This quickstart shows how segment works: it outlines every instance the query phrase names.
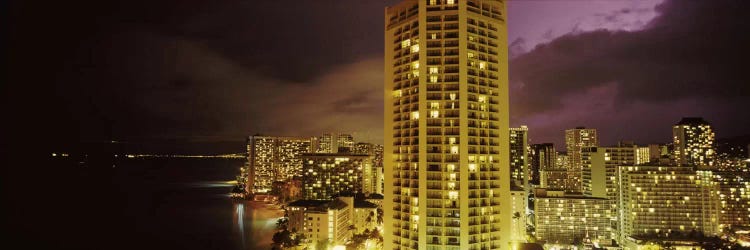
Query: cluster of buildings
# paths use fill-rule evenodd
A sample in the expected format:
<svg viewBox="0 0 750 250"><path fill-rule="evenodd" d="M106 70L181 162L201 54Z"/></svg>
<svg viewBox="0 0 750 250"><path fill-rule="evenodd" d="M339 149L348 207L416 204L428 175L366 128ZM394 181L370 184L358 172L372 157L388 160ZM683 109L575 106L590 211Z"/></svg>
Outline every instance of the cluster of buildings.
<svg viewBox="0 0 750 250"><path fill-rule="evenodd" d="M326 133L321 136L305 137L267 136L255 135L247 138L247 164L243 169L240 181L244 186L245 193L250 194L257 199L262 196L266 200L270 197L284 204L288 221L287 229L296 237L304 238L304 242L310 246L321 244L325 246L342 246L349 242L353 235L382 230L383 215L381 206L383 202L383 145L360 142L356 143L351 135L340 133Z"/></svg>
<svg viewBox="0 0 750 250"><path fill-rule="evenodd" d="M356 142L347 134L325 134L319 137L283 137L253 136L248 139L248 163L245 180L247 193L291 193L294 181L298 181L298 193L287 206L291 229L309 239L325 240L333 244L345 244L354 233L377 228L383 234L382 249L472 250L497 249L518 249L532 242L556 249L589 248L638 249L671 240L670 245L692 245L690 239L727 233L735 227L750 226L750 184L741 165L747 161L718 159L712 127L700 118L685 118L673 127L673 143L665 145L637 145L630 141L611 146L601 146L597 129L579 127L565 131L565 152L558 152L553 143L529 144L527 127L509 128L508 60L505 0L406 0L385 9L384 146ZM382 218L383 223L372 224L373 216Z"/></svg>
<svg viewBox="0 0 750 250"><path fill-rule="evenodd" d="M301 197L313 199L331 198L343 191L360 194L382 193L383 183L383 145L362 142L356 143L351 135L340 133L326 133L321 136L303 137L273 136L264 136L258 135L247 137L247 153L248 157L241 183L245 183L245 192L251 194L273 194L281 196L288 195L290 199Z"/></svg>
<svg viewBox="0 0 750 250"><path fill-rule="evenodd" d="M631 142L621 142L612 146L600 146L596 129L580 127L564 131L567 152L557 152L551 143L529 145L523 156L528 158L526 176L529 199L526 221L530 238L551 248L563 248L577 246L616 249L641 249L659 242L674 246L697 247L701 236L725 236L750 225L750 194L747 167L739 157L732 166L719 166L714 132L710 124L701 118L684 118L673 126L673 142L669 144L639 146Z"/></svg>

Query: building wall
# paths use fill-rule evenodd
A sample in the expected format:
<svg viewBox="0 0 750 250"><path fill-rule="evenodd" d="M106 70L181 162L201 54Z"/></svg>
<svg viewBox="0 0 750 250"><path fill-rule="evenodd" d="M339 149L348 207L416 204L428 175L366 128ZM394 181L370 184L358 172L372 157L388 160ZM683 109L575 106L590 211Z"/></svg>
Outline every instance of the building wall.
<svg viewBox="0 0 750 250"><path fill-rule="evenodd" d="M511 201L512 207L511 224L511 242L516 243L526 243L526 232L527 218L526 214L528 197L527 191L523 190L512 190L511 193Z"/></svg>
<svg viewBox="0 0 750 250"><path fill-rule="evenodd" d="M680 165L714 166L715 153L715 136L713 131L711 125L701 118L683 118L679 123L673 126L673 135L674 153L675 161Z"/></svg>
<svg viewBox="0 0 750 250"><path fill-rule="evenodd" d="M275 181L287 181L290 179L301 175L302 162L299 156L305 153L309 153L312 147L311 138L303 137L257 136L250 136L247 143L248 157L248 163L251 177L248 178L248 185L252 187L252 192L258 192L263 193L271 190Z"/></svg>
<svg viewBox="0 0 750 250"><path fill-rule="evenodd" d="M709 236L717 234L718 229L718 200L715 194L716 188L711 181L712 177L710 172L696 171L689 167L661 166L624 166L619 168L621 187L620 193L621 229L622 238L642 236L684 234L695 230Z"/></svg>
<svg viewBox="0 0 750 250"><path fill-rule="evenodd" d="M510 128L509 134L510 142L509 141L510 149L510 176L513 185L527 189L529 173L528 162L528 129L525 125L518 128Z"/></svg>
<svg viewBox="0 0 750 250"><path fill-rule="evenodd" d="M569 182L573 183L582 181L581 170L583 166L582 157L582 148L587 147L594 147L598 146L598 137L595 129L588 129L581 127L573 129L569 129L565 131L565 137L567 152L569 159L569 163L568 167L569 171ZM571 192L582 192L582 185L571 185Z"/></svg>
<svg viewBox="0 0 750 250"><path fill-rule="evenodd" d="M303 199L323 200L330 199L334 196L344 193L364 194L366 190L365 186L367 182L363 181L364 171L371 168L371 161L370 156L364 155L336 154L304 154L302 157L304 165L302 181L303 189Z"/></svg>
<svg viewBox="0 0 750 250"><path fill-rule="evenodd" d="M541 185L541 175L540 171L546 169L554 169L556 165L557 153L552 143L547 143L545 144L533 144L530 146L529 157L530 158L529 163L529 181L530 185L537 186Z"/></svg>
<svg viewBox="0 0 750 250"><path fill-rule="evenodd" d="M543 241L547 244L571 244L589 239L602 245L611 245L616 234L611 226L611 221L612 217L609 200L601 198L593 198L580 196L574 197L549 197L537 196L535 202L536 224L536 237L538 241Z"/></svg>

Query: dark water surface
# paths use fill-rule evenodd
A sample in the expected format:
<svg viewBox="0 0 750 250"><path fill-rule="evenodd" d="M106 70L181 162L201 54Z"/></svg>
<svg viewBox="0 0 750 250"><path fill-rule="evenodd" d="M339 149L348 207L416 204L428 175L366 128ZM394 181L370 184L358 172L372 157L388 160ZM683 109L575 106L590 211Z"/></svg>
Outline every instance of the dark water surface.
<svg viewBox="0 0 750 250"><path fill-rule="evenodd" d="M46 249L268 249L276 220L282 213L263 204L248 202L233 202L227 195L243 161L235 159L199 158L181 158L115 159L90 157L86 159L51 157L48 159L30 159L22 171L13 172L12 186L4 183L4 193L9 194L7 201L13 205L5 206L5 223L13 229L9 242L22 244L23 248Z"/></svg>

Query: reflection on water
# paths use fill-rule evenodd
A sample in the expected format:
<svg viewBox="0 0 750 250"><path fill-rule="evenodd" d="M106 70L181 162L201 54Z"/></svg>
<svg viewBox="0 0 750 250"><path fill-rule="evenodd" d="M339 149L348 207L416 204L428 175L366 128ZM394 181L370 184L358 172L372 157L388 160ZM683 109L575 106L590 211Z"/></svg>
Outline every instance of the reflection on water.
<svg viewBox="0 0 750 250"><path fill-rule="evenodd" d="M238 201L233 204L234 216L234 231L240 242L242 249L270 249L272 242L272 237L276 227L276 223L279 218L283 216L283 211L269 206L261 202L249 201Z"/></svg>
<svg viewBox="0 0 750 250"><path fill-rule="evenodd" d="M140 231L143 226L149 234L164 240L170 249L270 249L276 221L284 212L259 202L231 200L228 194L236 183L233 179L244 162L240 161L205 159L153 159L151 160L135 160L119 163L117 167L117 182L125 192L130 217L140 220L134 228Z"/></svg>

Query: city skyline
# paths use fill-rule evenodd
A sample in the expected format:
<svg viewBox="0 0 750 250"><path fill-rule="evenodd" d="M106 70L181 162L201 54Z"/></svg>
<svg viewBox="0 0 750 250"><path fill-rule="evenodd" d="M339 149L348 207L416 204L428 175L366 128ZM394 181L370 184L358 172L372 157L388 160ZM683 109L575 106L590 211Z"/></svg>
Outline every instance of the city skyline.
<svg viewBox="0 0 750 250"><path fill-rule="evenodd" d="M11 30L11 80L19 86L7 87L5 102L11 103L32 98L36 103L11 114L30 123L18 128L55 143L86 140L124 140L174 139L241 142L246 135L261 134L307 135L339 130L371 143L382 143L382 29L382 8L397 1L354 3L343 2L329 8L313 3L196 3L195 9L164 1L142 11L137 2L88 4L84 1L48 8L60 11L22 15L23 3L10 4ZM599 129L602 145L611 145L622 139L639 143L670 142L669 129L680 117L701 116L714 125L718 138L744 135L750 121L742 104L748 103L748 92L739 55L747 54L746 46L739 46L746 33L741 20L741 2L605 1L509 1L510 88L510 126L528 125L531 143L551 142L562 146L564 129L582 126ZM44 28L57 42L47 44L43 34L32 30ZM76 18L59 18L58 23L44 21L64 13ZM56 127L44 128L45 120L59 120ZM346 22L334 22L336 13ZM712 9L705 15L695 9Z"/></svg>
<svg viewBox="0 0 750 250"><path fill-rule="evenodd" d="M1 9L7 11L7 83L0 85L5 116L3 142L3 224L12 229L8 244L31 248L120 249L267 249L358 250L613 249L750 249L750 75L744 73L750 53L750 29L744 17L750 0L683 1L679 0L529 0L207 1L74 0L41 4L24 1L3 2Z"/></svg>

